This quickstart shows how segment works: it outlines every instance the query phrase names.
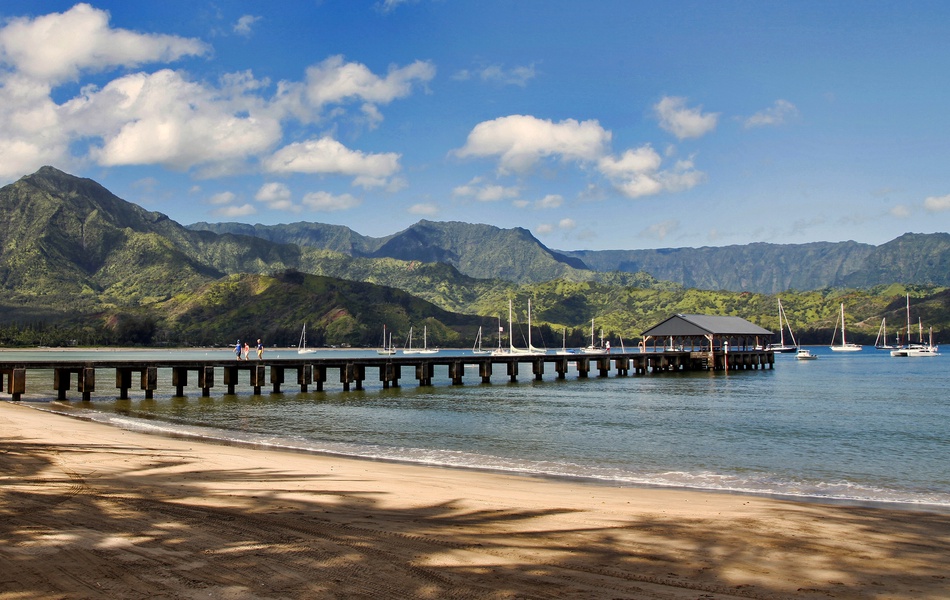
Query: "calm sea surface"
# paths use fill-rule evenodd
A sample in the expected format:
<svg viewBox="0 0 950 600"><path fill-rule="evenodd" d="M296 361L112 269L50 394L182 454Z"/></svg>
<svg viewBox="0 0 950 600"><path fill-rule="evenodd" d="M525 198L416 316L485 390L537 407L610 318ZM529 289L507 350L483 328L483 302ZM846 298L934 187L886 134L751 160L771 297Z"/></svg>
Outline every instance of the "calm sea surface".
<svg viewBox="0 0 950 600"><path fill-rule="evenodd" d="M342 392L336 371L330 370L324 392L300 393L293 383L283 385L284 393L254 396L244 383L235 395L225 395L219 379L209 398L202 398L191 375L185 398L171 398L170 372L160 371L159 389L152 401L133 388L130 400L117 400L112 369L97 374L97 393L85 404L72 389L66 402L51 402L52 372L28 375L29 403L44 409L76 413L123 428L149 432L195 436L353 456L566 477L592 478L617 485L655 485L808 497L950 507L950 355L927 358L891 358L887 352L866 348L860 353L840 354L818 346L819 360L802 362L789 355L776 355L775 369L724 373L685 373L637 376L577 379L575 372L558 381L552 367L541 382L533 381L528 365L522 365L518 383L509 383L503 372L494 374L492 384L483 385L473 367L462 386L451 386L444 367L437 368L433 387L418 387L413 371L405 368L400 388L381 389L374 367L367 370L365 390ZM0 351L0 360L61 358L114 360L158 355L177 358L231 357L227 351L88 351L54 352ZM294 351L269 349L265 358L296 358Z"/></svg>

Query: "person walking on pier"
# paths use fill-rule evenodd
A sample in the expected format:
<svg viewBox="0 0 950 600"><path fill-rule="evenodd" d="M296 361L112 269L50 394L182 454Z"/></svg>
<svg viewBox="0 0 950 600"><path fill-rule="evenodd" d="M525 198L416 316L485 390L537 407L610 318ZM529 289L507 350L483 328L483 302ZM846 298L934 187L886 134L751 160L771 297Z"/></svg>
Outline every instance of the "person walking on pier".
<svg viewBox="0 0 950 600"><path fill-rule="evenodd" d="M249 360L248 355L250 350L249 345L246 341L243 345L242 353L242 357L245 361Z"/></svg>
<svg viewBox="0 0 950 600"><path fill-rule="evenodd" d="M258 360L262 360L263 353L264 349L264 347L261 341L261 339L257 339L257 354Z"/></svg>
<svg viewBox="0 0 950 600"><path fill-rule="evenodd" d="M237 360L241 360L241 356L242 348L240 340L237 340L236 347L235 345L234 351Z"/></svg>

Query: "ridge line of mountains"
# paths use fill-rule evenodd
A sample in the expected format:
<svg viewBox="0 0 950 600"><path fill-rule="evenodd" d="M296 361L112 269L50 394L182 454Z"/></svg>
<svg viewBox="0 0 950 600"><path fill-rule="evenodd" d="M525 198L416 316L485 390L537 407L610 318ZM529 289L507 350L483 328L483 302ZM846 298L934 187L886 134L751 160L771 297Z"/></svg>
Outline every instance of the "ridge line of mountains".
<svg viewBox="0 0 950 600"><path fill-rule="evenodd" d="M528 298L535 298L535 321L559 327L580 327L594 318L627 336L674 312L705 312L762 316L759 321L769 328L767 299L739 297L736 293L773 294L790 290L816 290L807 302L817 305L832 287L865 288L895 284L936 288L950 286L950 234L906 234L880 247L852 242L613 251L561 251L549 249L526 230L456 222L423 221L385 238L369 238L342 226L306 222L269 226L229 223L180 225L165 215L125 201L91 179L77 177L48 166L0 189L0 290L0 323L69 322L82 337L84 319L96 314L110 330L166 331L214 342L244 328L263 326L287 339L305 322L315 323L314 334L361 344L375 336L380 322L403 326L428 322L430 334L447 344L473 335L478 326L492 326L510 297L522 308ZM868 316L899 311L895 298L907 290L894 288L884 297L861 300ZM802 307L802 318L828 328L826 310ZM940 297L929 310L933 316L945 312L946 298Z"/></svg>
<svg viewBox="0 0 950 600"><path fill-rule="evenodd" d="M775 294L791 290L801 291L828 288L865 288L893 283L936 286L950 286L950 233L920 234L908 233L879 246L850 241L797 244L754 243L720 247L563 251L549 249L524 228L502 229L490 225L422 220L403 231L381 238L366 237L345 226L306 222L273 225L199 222L187 226L190 230L251 236L273 242L328 250L355 257L446 263L467 276L482 279L498 278L517 283L537 283L561 277L572 279L597 279L577 272L647 274L653 278L691 288Z"/></svg>

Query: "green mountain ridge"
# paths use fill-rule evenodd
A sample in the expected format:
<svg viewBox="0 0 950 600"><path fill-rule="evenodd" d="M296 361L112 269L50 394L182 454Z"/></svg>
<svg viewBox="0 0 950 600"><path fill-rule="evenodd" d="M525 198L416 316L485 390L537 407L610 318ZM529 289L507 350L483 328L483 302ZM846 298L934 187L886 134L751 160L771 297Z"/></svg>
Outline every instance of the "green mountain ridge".
<svg viewBox="0 0 950 600"><path fill-rule="evenodd" d="M412 327L427 326L433 345L468 346L481 326L487 335L507 320L508 301L515 307L515 339L522 336L529 299L533 305L534 343L558 347L563 334L572 347L589 342L591 319L614 342L632 342L645 329L675 313L736 314L777 332L775 296L760 293L701 290L658 280L644 273L599 272L582 269L541 246L527 231L424 221L396 236L372 241L350 233L346 228L299 225L299 231L319 232L339 247L358 247L363 256L269 240L235 231L220 233L186 228L163 215L122 200L97 183L46 167L0 190L0 344L126 343L222 344L234 337L266 337L271 344L294 345L305 322L313 344L375 345L384 322L398 339ZM840 302L846 302L851 337L869 343L885 314L892 327L903 323L905 292L911 294L914 314L939 331L950 330L950 294L940 285L889 284L862 289L824 289L782 293L783 304L797 332L807 342L828 343ZM878 273L896 273L905 265L921 275L944 264L935 258L911 260L907 257L941 256L943 235L907 236L871 251ZM408 256L421 249L468 266L481 248L491 256L505 256L553 275L549 280L525 270L509 275L542 281L517 283L500 278L474 278L448 263L378 257L397 248ZM828 270L847 271L837 257ZM425 249L428 240L440 240L434 249ZM821 251L836 257L834 244Z"/></svg>
<svg viewBox="0 0 950 600"><path fill-rule="evenodd" d="M195 223L189 229L257 236L272 241L337 251L354 256L448 263L470 278L501 278L519 284L538 283L558 278L600 281L609 273L649 274L654 279L692 288L775 294L791 290L810 290L834 287L872 287L897 282L912 285L950 286L950 233L906 234L879 246L848 241L799 244L756 243L719 247L667 248L647 250L565 251L551 250L523 229L501 229L487 225L423 220L405 230L383 238L368 238L344 227L307 223L284 225L250 225L235 223Z"/></svg>

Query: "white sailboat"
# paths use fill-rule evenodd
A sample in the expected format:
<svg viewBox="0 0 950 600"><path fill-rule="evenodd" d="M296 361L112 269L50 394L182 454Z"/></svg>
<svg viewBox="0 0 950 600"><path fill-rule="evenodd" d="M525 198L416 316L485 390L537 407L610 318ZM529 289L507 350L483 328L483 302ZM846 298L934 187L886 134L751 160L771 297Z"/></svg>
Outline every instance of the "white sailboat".
<svg viewBox="0 0 950 600"><path fill-rule="evenodd" d="M482 327L480 326L477 334L475 342L473 346L472 353L478 355L490 354L490 350L484 350L482 347Z"/></svg>
<svg viewBox="0 0 950 600"><path fill-rule="evenodd" d="M601 328L601 332L600 339L601 343L600 346L595 345L594 337L595 333L594 320L593 318L591 321L591 341L590 345L582 350L584 354L602 354L606 352L604 345L603 336L603 331Z"/></svg>
<svg viewBox="0 0 950 600"><path fill-rule="evenodd" d="M407 347L403 350L403 354L433 354L438 353L438 349L428 349L427 344L427 329L424 325L424 344L422 348L412 348L412 327L410 327L408 338Z"/></svg>
<svg viewBox="0 0 950 600"><path fill-rule="evenodd" d="M834 343L835 335L837 331L837 321L836 324L835 333L833 333L833 337L830 349L837 352L851 352L860 351L864 348L860 345L846 342L846 334L843 303L841 303L839 320L841 324L842 337L842 341L840 345L835 345Z"/></svg>
<svg viewBox="0 0 950 600"><path fill-rule="evenodd" d="M795 339L786 315L783 308L780 298L778 300L779 319L780 331L780 341L779 345L770 345L770 349L774 352L785 353L795 352L798 348L797 343ZM784 332L786 327L787 328L791 337L792 345L788 347L785 343Z"/></svg>
<svg viewBox="0 0 950 600"><path fill-rule="evenodd" d="M509 354L508 349L502 347L502 338L503 328L501 324L501 320L499 315L498 320L499 323L498 328L498 345L497 349L493 350L491 354L496 356ZM510 337L511 319L511 303L509 300L509 335Z"/></svg>
<svg viewBox="0 0 950 600"><path fill-rule="evenodd" d="M306 322L303 326L298 344L298 354L308 354L316 352L316 350L312 348L307 348L306 327Z"/></svg>
<svg viewBox="0 0 950 600"><path fill-rule="evenodd" d="M506 352L499 349L498 353L503 354L536 355L541 355L546 354L546 350L532 346L531 330L531 303L529 299L528 304L528 327L527 348L519 348L514 345L512 334L512 302L509 298L509 347Z"/></svg>
<svg viewBox="0 0 950 600"><path fill-rule="evenodd" d="M897 349L891 351L891 356L896 357L926 357L939 356L938 347L933 344L932 327L930 329L929 343L923 344L922 327L922 322L918 319L919 337L919 343L911 343L910 338L910 318L909 293L906 296L906 310L907 320L906 341L905 345Z"/></svg>
<svg viewBox="0 0 950 600"><path fill-rule="evenodd" d="M562 335L562 348L555 353L558 355L576 355L579 351L573 348L569 349L566 346L566 328L564 328Z"/></svg>
<svg viewBox="0 0 950 600"><path fill-rule="evenodd" d="M528 303L528 320L527 324L528 328L527 344L527 348L518 348L514 346L512 342L510 348L510 352L514 354L541 355L546 354L546 350L532 346L532 335L531 328L532 330L531 317L531 302L529 298ZM512 341L511 336L509 334L509 340Z"/></svg>
<svg viewBox="0 0 950 600"><path fill-rule="evenodd" d="M377 349L377 354L382 355L392 355L396 354L396 350L392 345L392 335L390 331L388 338L387 337L386 325L384 323L383 328L382 346Z"/></svg>
<svg viewBox="0 0 950 600"><path fill-rule="evenodd" d="M886 334L886 317L883 317L879 331L875 341L875 349L888 350L899 349L898 345L887 344Z"/></svg>

